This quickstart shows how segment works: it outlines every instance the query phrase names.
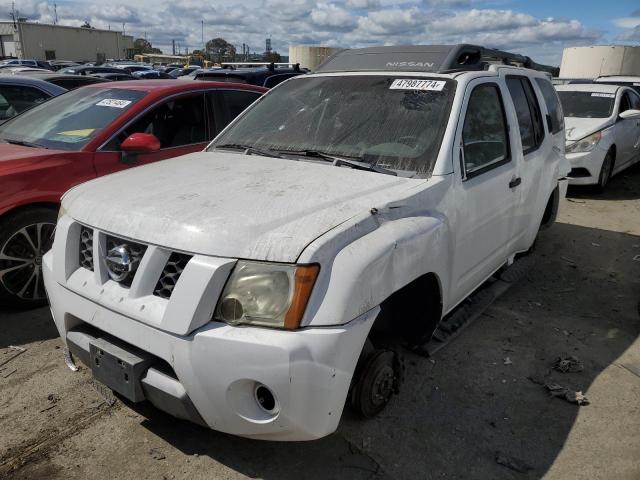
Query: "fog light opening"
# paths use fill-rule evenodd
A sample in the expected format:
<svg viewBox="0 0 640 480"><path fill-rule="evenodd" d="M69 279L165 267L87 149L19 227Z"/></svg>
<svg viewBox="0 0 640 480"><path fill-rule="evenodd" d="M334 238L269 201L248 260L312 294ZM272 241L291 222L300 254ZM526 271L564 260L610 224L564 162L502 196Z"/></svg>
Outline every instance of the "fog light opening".
<svg viewBox="0 0 640 480"><path fill-rule="evenodd" d="M274 395L269 388L261 384L257 384L255 388L254 393L256 401L260 407L265 411L270 414L274 414L278 412L278 405L276 399Z"/></svg>

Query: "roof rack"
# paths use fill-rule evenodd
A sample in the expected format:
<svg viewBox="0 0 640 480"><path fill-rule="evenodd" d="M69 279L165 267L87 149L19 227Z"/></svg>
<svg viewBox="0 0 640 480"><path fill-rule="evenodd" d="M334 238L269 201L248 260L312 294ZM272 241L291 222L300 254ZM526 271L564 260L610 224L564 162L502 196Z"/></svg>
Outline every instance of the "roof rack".
<svg viewBox="0 0 640 480"><path fill-rule="evenodd" d="M315 69L316 73L371 71L404 71L438 73L450 73L473 70L486 70L490 64L499 64L544 70L544 66L538 65L527 56L469 44L459 44L455 45L396 46L374 47L355 49L347 49L339 51L326 60Z"/></svg>
<svg viewBox="0 0 640 480"><path fill-rule="evenodd" d="M246 67L266 67L270 70L273 70L277 67L290 67L297 71L301 68L299 63L285 62L222 62L220 65L224 68L232 69Z"/></svg>

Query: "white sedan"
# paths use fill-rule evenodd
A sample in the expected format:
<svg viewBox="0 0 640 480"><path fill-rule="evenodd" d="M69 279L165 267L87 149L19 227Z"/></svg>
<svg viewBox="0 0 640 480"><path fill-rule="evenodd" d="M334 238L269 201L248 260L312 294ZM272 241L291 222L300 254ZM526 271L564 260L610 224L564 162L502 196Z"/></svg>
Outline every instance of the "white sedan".
<svg viewBox="0 0 640 480"><path fill-rule="evenodd" d="M571 84L556 87L563 107L566 127L566 155L571 164L572 169L569 178L570 184L579 185L593 185L600 191L604 190L610 178L640 160L640 96L631 88L622 86L603 84Z"/></svg>

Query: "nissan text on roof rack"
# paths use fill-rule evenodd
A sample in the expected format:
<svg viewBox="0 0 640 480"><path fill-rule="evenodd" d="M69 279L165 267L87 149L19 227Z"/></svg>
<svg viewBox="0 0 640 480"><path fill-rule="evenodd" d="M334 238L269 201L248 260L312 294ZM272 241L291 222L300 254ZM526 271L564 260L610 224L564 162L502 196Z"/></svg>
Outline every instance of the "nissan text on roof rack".
<svg viewBox="0 0 640 480"><path fill-rule="evenodd" d="M312 440L335 431L346 402L367 418L382 410L401 381L398 342L414 345L428 341L441 320L499 269L530 248L540 228L553 223L559 200L565 194L569 167L564 155L564 127L558 98L545 73L512 65L534 66L528 58L469 45L370 48L337 52L313 73L288 79L256 102L218 135L205 151L116 174L77 186L64 195L53 248L44 258L44 276L55 322L70 355L90 365L95 379L134 402L146 400L168 413L232 434L268 440Z"/></svg>
<svg viewBox="0 0 640 480"><path fill-rule="evenodd" d="M569 183L579 185L592 185L599 191L603 191L612 176L640 161L640 96L631 87L597 83L591 84L571 84L556 87L561 101L565 118L567 143L566 148L567 157L572 167L569 177Z"/></svg>

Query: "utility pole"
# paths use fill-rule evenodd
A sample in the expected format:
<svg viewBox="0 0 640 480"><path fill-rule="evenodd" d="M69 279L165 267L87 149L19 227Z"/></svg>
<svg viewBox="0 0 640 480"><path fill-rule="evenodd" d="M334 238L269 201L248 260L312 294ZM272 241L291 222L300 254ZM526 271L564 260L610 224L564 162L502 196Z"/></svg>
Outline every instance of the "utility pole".
<svg viewBox="0 0 640 480"><path fill-rule="evenodd" d="M54 3L54 25L57 25L58 21L57 9L57 5L58 4Z"/></svg>
<svg viewBox="0 0 640 480"><path fill-rule="evenodd" d="M201 40L202 48L203 54L205 50L204 37L204 20L201 20Z"/></svg>
<svg viewBox="0 0 640 480"><path fill-rule="evenodd" d="M124 37L125 34L125 24L123 21L122 26L122 33Z"/></svg>

